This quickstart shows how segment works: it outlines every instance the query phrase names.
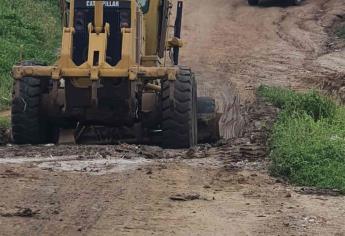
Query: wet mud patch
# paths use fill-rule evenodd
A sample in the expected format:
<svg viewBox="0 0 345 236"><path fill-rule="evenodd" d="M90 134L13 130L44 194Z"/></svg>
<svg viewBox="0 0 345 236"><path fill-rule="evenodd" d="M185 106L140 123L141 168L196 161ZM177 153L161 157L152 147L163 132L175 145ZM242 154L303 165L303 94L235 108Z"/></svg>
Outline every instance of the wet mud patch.
<svg viewBox="0 0 345 236"><path fill-rule="evenodd" d="M55 145L51 144L34 146L29 145L19 146L10 144L0 147L0 163L12 165L28 165L50 171L84 172L94 174L104 174L129 170L134 170L148 164L152 164L161 162L178 161L194 166L206 166L213 168L241 169L251 165L254 168L261 168L268 151L267 146L268 135L277 114L278 110L259 97L253 102L246 104L240 104L238 96L230 96L228 102L227 111L223 116L220 123L223 134L227 134L230 138L221 140L216 143L202 144L192 148L179 150L165 149L156 146L134 145L127 144L113 145Z"/></svg>
<svg viewBox="0 0 345 236"><path fill-rule="evenodd" d="M83 157L76 155L68 155L70 156L46 157L20 157L4 158L0 158L0 164L5 164L14 167L19 165L29 167L36 167L48 171L56 171L63 172L61 171L71 172L88 173L94 175L101 175L110 173L127 171L134 170L141 167L151 163L151 161L147 159L139 157L126 158L122 156L118 156L114 155L105 157ZM5 171L4 173L0 173L0 178L10 178L21 177L12 171Z"/></svg>
<svg viewBox="0 0 345 236"><path fill-rule="evenodd" d="M31 146L25 146L9 145L0 147L0 164L14 165L15 166L21 165L33 167L37 167L44 170L53 171L82 172L99 175L130 170L134 170L150 164L180 160L186 160L185 163L193 162L196 159L205 159L212 156L209 152L211 145L202 145L189 149L179 150L165 149L155 146L148 146L121 144L122 145L91 145L87 146L79 145L64 145L58 146L50 144L49 145Z"/></svg>
<svg viewBox="0 0 345 236"><path fill-rule="evenodd" d="M84 160L82 161L77 158L76 159L66 160L58 160L50 162L43 160L40 164L36 165L43 170L58 171L80 172L84 172L89 173L96 175L100 175L112 173L117 172L121 172L125 171L134 170L150 163L150 161L146 159L141 158L129 159L124 159L108 158L104 159Z"/></svg>
<svg viewBox="0 0 345 236"><path fill-rule="evenodd" d="M211 145L205 144L199 145L190 149L164 149L157 146L135 145L126 144L114 145L56 145L52 144L31 146L33 145L15 145L7 144L9 145L0 147L0 161L6 159L12 158L13 159L26 157L24 158L35 160L35 158L45 158L68 157L74 156L81 160L103 159L110 158L132 159L136 158L155 159L174 159L178 158L189 159L204 158L208 149L212 146Z"/></svg>

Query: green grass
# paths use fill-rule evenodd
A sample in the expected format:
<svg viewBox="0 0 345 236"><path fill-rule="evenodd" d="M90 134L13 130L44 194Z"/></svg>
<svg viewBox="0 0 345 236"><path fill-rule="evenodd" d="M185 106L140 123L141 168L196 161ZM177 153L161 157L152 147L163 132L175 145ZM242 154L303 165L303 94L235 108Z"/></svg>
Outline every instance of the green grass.
<svg viewBox="0 0 345 236"><path fill-rule="evenodd" d="M337 189L345 193L345 109L337 105L328 98L317 94L316 92L298 93L284 89L261 86L259 89L259 94L281 109L278 119L273 129L270 139L270 151L271 165L270 170L272 175L284 178L295 184L303 186L309 186L328 189Z"/></svg>
<svg viewBox="0 0 345 236"><path fill-rule="evenodd" d="M59 45L61 30L58 0L1 0L0 3L0 87L0 110L6 109L9 106L11 94L12 80L10 73L12 66L20 61L20 56L21 48L23 48L23 56L25 60L33 60L46 63L50 63L55 61L57 49Z"/></svg>
<svg viewBox="0 0 345 236"><path fill-rule="evenodd" d="M6 129L10 128L10 118L8 117L0 117L0 129Z"/></svg>

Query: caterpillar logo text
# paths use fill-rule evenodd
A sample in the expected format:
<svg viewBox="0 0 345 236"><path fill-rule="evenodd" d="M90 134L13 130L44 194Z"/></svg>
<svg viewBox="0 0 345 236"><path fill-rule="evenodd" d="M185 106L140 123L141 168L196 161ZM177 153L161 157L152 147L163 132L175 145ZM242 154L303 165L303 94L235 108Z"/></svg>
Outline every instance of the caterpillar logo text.
<svg viewBox="0 0 345 236"><path fill-rule="evenodd" d="M103 5L107 7L119 7L120 3L119 5L119 1L103 1ZM95 5L95 1L86 1L86 6L89 7L94 7Z"/></svg>

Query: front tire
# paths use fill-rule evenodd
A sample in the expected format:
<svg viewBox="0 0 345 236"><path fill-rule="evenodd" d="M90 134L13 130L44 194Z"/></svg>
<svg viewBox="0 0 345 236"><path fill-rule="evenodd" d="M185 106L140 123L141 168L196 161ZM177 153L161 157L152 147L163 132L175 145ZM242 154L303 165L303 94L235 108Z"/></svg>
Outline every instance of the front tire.
<svg viewBox="0 0 345 236"><path fill-rule="evenodd" d="M15 83L19 83L19 94L13 96L12 103L12 138L14 143L19 144L38 144L47 143L51 141L51 135L50 129L41 109L42 91L41 84L41 80L36 78L30 77L25 77L21 79L16 81Z"/></svg>
<svg viewBox="0 0 345 236"><path fill-rule="evenodd" d="M162 121L161 125L162 131L162 146L166 148L189 148L195 146L197 142L197 89L194 75L190 69L181 68L175 81L170 81L166 79L162 81Z"/></svg>

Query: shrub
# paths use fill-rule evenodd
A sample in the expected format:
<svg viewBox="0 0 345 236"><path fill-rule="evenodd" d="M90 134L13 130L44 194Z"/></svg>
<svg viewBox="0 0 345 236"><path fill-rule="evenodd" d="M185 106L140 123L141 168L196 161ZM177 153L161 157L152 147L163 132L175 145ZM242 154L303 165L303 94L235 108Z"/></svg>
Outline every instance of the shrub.
<svg viewBox="0 0 345 236"><path fill-rule="evenodd" d="M270 170L272 175L282 177L295 184L323 188L339 189L345 193L345 109L337 105L328 98L322 96L313 91L305 93L297 93L287 89L265 87L261 86L258 93L265 97L271 102L282 109L277 121L273 128L270 140L270 155L271 163Z"/></svg>

